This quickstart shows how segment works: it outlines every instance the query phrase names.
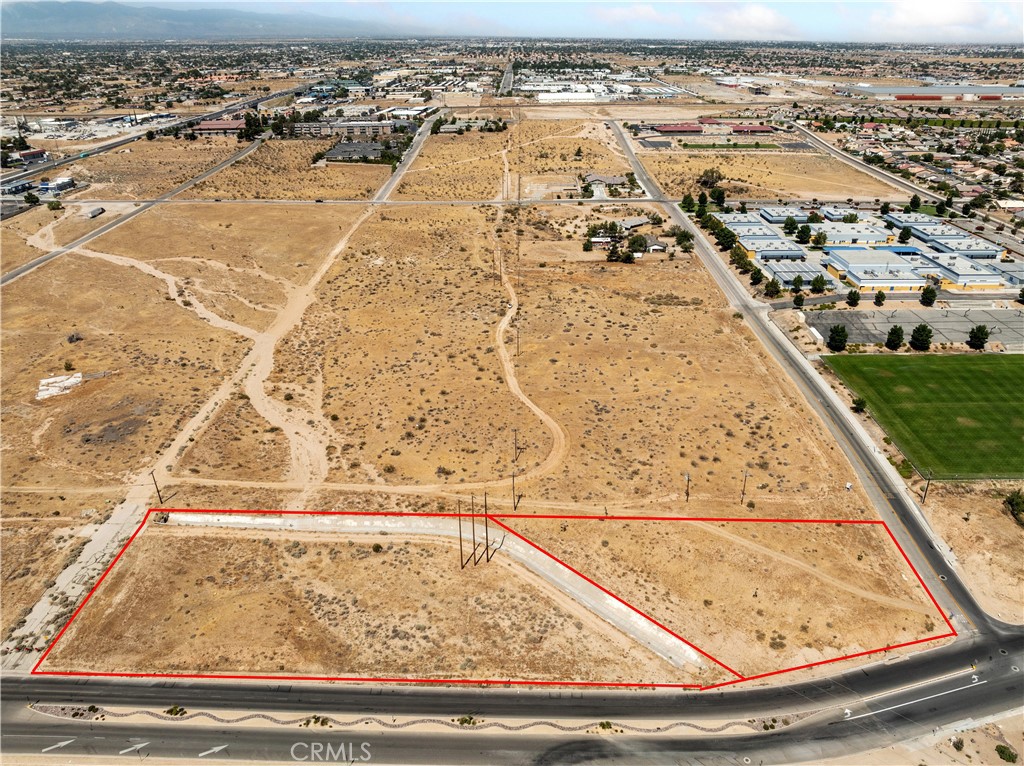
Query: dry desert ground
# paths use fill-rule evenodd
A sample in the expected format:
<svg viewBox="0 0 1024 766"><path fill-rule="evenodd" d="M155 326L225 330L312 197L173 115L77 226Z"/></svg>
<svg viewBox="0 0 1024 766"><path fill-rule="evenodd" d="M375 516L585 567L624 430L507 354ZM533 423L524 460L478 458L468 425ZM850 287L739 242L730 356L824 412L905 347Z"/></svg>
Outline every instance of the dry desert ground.
<svg viewBox="0 0 1024 766"><path fill-rule="evenodd" d="M248 156L183 193L182 198L205 199L271 199L294 200L335 199L368 199L387 180L391 172L388 164L328 163L324 166L312 166L311 162L314 154L331 148L337 141L330 139L320 140L276 140L266 142Z"/></svg>
<svg viewBox="0 0 1024 766"><path fill-rule="evenodd" d="M631 681L652 679L665 683L692 683L692 678L634 643L507 561L459 570L455 540L340 534L329 540L313 534L152 527L143 531L46 661L47 670L287 674L364 678L459 678L536 680Z"/></svg>
<svg viewBox="0 0 1024 766"><path fill-rule="evenodd" d="M205 137L192 141L170 137L159 137L151 141L141 139L121 148L79 160L63 167L42 174L51 177L72 177L80 188L68 195L71 199L136 200L151 199L167 193L191 178L227 159L244 146L233 137Z"/></svg>
<svg viewBox="0 0 1024 766"><path fill-rule="evenodd" d="M74 204L66 200L62 209L53 211L41 205L4 221L0 226L0 272L5 273L46 253L70 243L133 209L132 203L107 203L103 214L95 218L88 218L88 212L97 208L96 204Z"/></svg>
<svg viewBox="0 0 1024 766"><path fill-rule="evenodd" d="M861 172L832 157L814 153L792 153L769 151L746 152L739 150L729 150L724 152L648 151L638 152L638 157L667 195L680 197L687 193L697 194L700 190L696 180L705 169L719 168L726 178L721 185L732 196L760 199L876 200L904 200L906 193Z"/></svg>

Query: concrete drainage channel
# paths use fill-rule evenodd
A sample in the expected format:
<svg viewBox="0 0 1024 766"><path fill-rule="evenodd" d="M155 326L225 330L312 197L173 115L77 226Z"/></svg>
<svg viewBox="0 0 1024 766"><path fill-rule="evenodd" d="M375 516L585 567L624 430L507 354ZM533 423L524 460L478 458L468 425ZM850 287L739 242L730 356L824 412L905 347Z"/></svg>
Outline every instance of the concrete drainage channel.
<svg viewBox="0 0 1024 766"><path fill-rule="evenodd" d="M704 666L704 659L694 649L591 583L571 571L547 555L512 535L507 535L494 523L490 528L490 539L495 542L505 536L499 554L508 556L632 639L647 647L676 667ZM167 523L174 525L328 533L407 535L459 538L459 518L420 516L342 516L315 514L231 514L175 512L169 514ZM462 518L462 538L468 541L473 535L472 523L476 525L476 541L484 541L484 521Z"/></svg>

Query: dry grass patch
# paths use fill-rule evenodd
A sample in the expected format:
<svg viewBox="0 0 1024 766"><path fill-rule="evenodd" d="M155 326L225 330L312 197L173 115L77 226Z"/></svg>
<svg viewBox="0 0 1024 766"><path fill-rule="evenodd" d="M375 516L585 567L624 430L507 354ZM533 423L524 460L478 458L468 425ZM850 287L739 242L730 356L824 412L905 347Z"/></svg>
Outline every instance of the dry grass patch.
<svg viewBox="0 0 1024 766"><path fill-rule="evenodd" d="M528 120L510 127L510 147L509 157L511 172L530 176L554 173L567 174L573 177L591 172L606 174L624 174L630 171L628 163L618 149L610 130L601 123L593 124L570 121L548 121Z"/></svg>
<svg viewBox="0 0 1024 766"><path fill-rule="evenodd" d="M361 227L322 284L317 299L299 326L280 343L270 381L272 394L288 406L323 420L330 430L330 481L361 481L435 483L497 479L508 474L513 427L530 450L520 465L539 463L550 449L551 436L534 415L508 392L495 347L495 328L507 309L508 297L494 277L496 211L470 208L416 207L378 213Z"/></svg>
<svg viewBox="0 0 1024 766"><path fill-rule="evenodd" d="M554 474L536 481L527 492L532 497L599 503L681 499L685 472L692 476L688 515L755 515L860 517L870 506L852 470L823 426L740 319L734 317L706 272L687 257L673 262L647 259L633 266L575 263L524 268L522 352L516 367L526 393L563 425L570 435L570 456ZM750 473L745 499L757 508L738 504L744 470ZM854 483L853 493L842 491L846 482Z"/></svg>
<svg viewBox="0 0 1024 766"><path fill-rule="evenodd" d="M222 317L257 330L265 329L285 303L288 291L306 282L361 211L357 208L330 209L279 205L242 205L198 203L186 205L164 205L155 208L89 244L92 249L143 261L174 277L182 291Z"/></svg>
<svg viewBox="0 0 1024 766"><path fill-rule="evenodd" d="M123 148L78 160L55 171L47 171L44 175L73 177L79 185L89 184L88 188L72 193L72 197L86 197L90 199L151 199L166 193L207 169L228 158L242 146L234 138L212 137L189 141L167 137L161 137L152 141L138 140Z"/></svg>
<svg viewBox="0 0 1024 766"><path fill-rule="evenodd" d="M247 157L183 193L182 197L201 199L273 199L296 200L331 199L370 199L391 175L390 166L377 164L329 163L324 167L314 167L310 164L315 153L328 150L337 142L333 139L318 140L272 140L265 143Z"/></svg>
<svg viewBox="0 0 1024 766"><path fill-rule="evenodd" d="M136 540L47 660L48 669L112 671L295 674L373 677L492 678L567 680L679 679L680 673L599 621L576 612L573 602L546 594L543 585L504 559L460 571L454 541L369 535L256 532L150 527Z"/></svg>
<svg viewBox="0 0 1024 766"><path fill-rule="evenodd" d="M428 137L415 161L405 175L393 194L394 199L435 200L468 200L501 198L504 175L504 164L501 153L508 145L509 130L501 133L470 132L460 136L456 134L434 135Z"/></svg>
<svg viewBox="0 0 1024 766"><path fill-rule="evenodd" d="M524 517L505 523L739 673L753 675L837 658L948 632L941 617L881 526L660 522L601 520L543 520Z"/></svg>
<svg viewBox="0 0 1024 766"><path fill-rule="evenodd" d="M166 285L137 271L77 255L65 255L57 267L40 268L4 288L2 345L4 362L2 373L3 486L94 486L115 483L143 467L208 397L228 369L237 364L247 345L236 336L202 322L193 313L166 299ZM68 394L39 402L34 400L39 379L65 373L65 361L82 374L112 372L108 377L88 380ZM66 339L75 330L84 338L72 346Z"/></svg>
<svg viewBox="0 0 1024 766"><path fill-rule="evenodd" d="M724 153L642 152L637 155L667 195L676 196L698 192L697 178L705 169L718 167L727 179L721 184L730 194L763 199L806 199L813 198L835 200L851 198L862 200L885 199L905 199L905 193L849 166L834 158L820 154L771 152L745 153L734 149Z"/></svg>

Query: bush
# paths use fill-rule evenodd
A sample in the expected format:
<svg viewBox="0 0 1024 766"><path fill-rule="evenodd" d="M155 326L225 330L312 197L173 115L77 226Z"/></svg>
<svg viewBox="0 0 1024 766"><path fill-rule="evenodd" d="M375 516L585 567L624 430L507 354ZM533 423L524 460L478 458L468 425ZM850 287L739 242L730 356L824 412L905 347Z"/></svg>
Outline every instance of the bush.
<svg viewBox="0 0 1024 766"><path fill-rule="evenodd" d="M47 208L52 211L62 210L63 208L61 201L57 200L51 200L47 202Z"/></svg>
<svg viewBox="0 0 1024 766"><path fill-rule="evenodd" d="M771 298L775 298L779 296L781 292L781 285L778 280L773 278L765 285L765 296Z"/></svg>
<svg viewBox="0 0 1024 766"><path fill-rule="evenodd" d="M1003 504L1006 509L1014 519L1018 525L1024 527L1024 491L1017 489L1009 493L1004 499Z"/></svg>
<svg viewBox="0 0 1024 766"><path fill-rule="evenodd" d="M970 329L967 344L970 348L976 350L983 350L989 338L989 330L986 325L978 325Z"/></svg>
<svg viewBox="0 0 1024 766"><path fill-rule="evenodd" d="M859 303L861 297L859 291L855 290L850 290L847 295L846 299L846 303L851 307L856 307Z"/></svg>
<svg viewBox="0 0 1024 766"><path fill-rule="evenodd" d="M842 352L846 347L848 339L848 332L844 325L833 325L830 329L827 344L828 348L835 352Z"/></svg>
<svg viewBox="0 0 1024 766"><path fill-rule="evenodd" d="M862 413L865 411L867 404L866 400L860 397L858 397L852 400L852 411L856 413Z"/></svg>
<svg viewBox="0 0 1024 766"><path fill-rule="evenodd" d="M874 300L874 305L881 307L885 302L887 297L885 292L881 290L876 292Z"/></svg>
<svg viewBox="0 0 1024 766"><path fill-rule="evenodd" d="M798 308L802 308L806 299L802 293L797 293L793 298L793 302L794 306Z"/></svg>
<svg viewBox="0 0 1024 766"><path fill-rule="evenodd" d="M923 289L921 294L920 303L927 307L933 306L937 297L937 292L933 286L929 285Z"/></svg>
<svg viewBox="0 0 1024 766"><path fill-rule="evenodd" d="M1000 744L995 749L1001 760L1010 763L1016 763L1018 759L1018 755L1013 749L1008 746Z"/></svg>
<svg viewBox="0 0 1024 766"><path fill-rule="evenodd" d="M372 551L375 553L379 553L383 551L383 546L379 543L374 543L372 546Z"/></svg>

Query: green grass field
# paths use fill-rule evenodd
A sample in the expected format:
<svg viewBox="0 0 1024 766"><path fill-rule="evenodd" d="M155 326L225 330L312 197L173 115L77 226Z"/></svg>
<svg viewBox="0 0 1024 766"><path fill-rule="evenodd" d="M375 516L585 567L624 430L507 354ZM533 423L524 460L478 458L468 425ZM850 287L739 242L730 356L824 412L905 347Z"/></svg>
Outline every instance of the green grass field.
<svg viewBox="0 0 1024 766"><path fill-rule="evenodd" d="M901 355L858 355L822 357L856 395L864 398L871 413L922 476L931 470L936 478L1024 478L1024 355L905 356Z"/></svg>

